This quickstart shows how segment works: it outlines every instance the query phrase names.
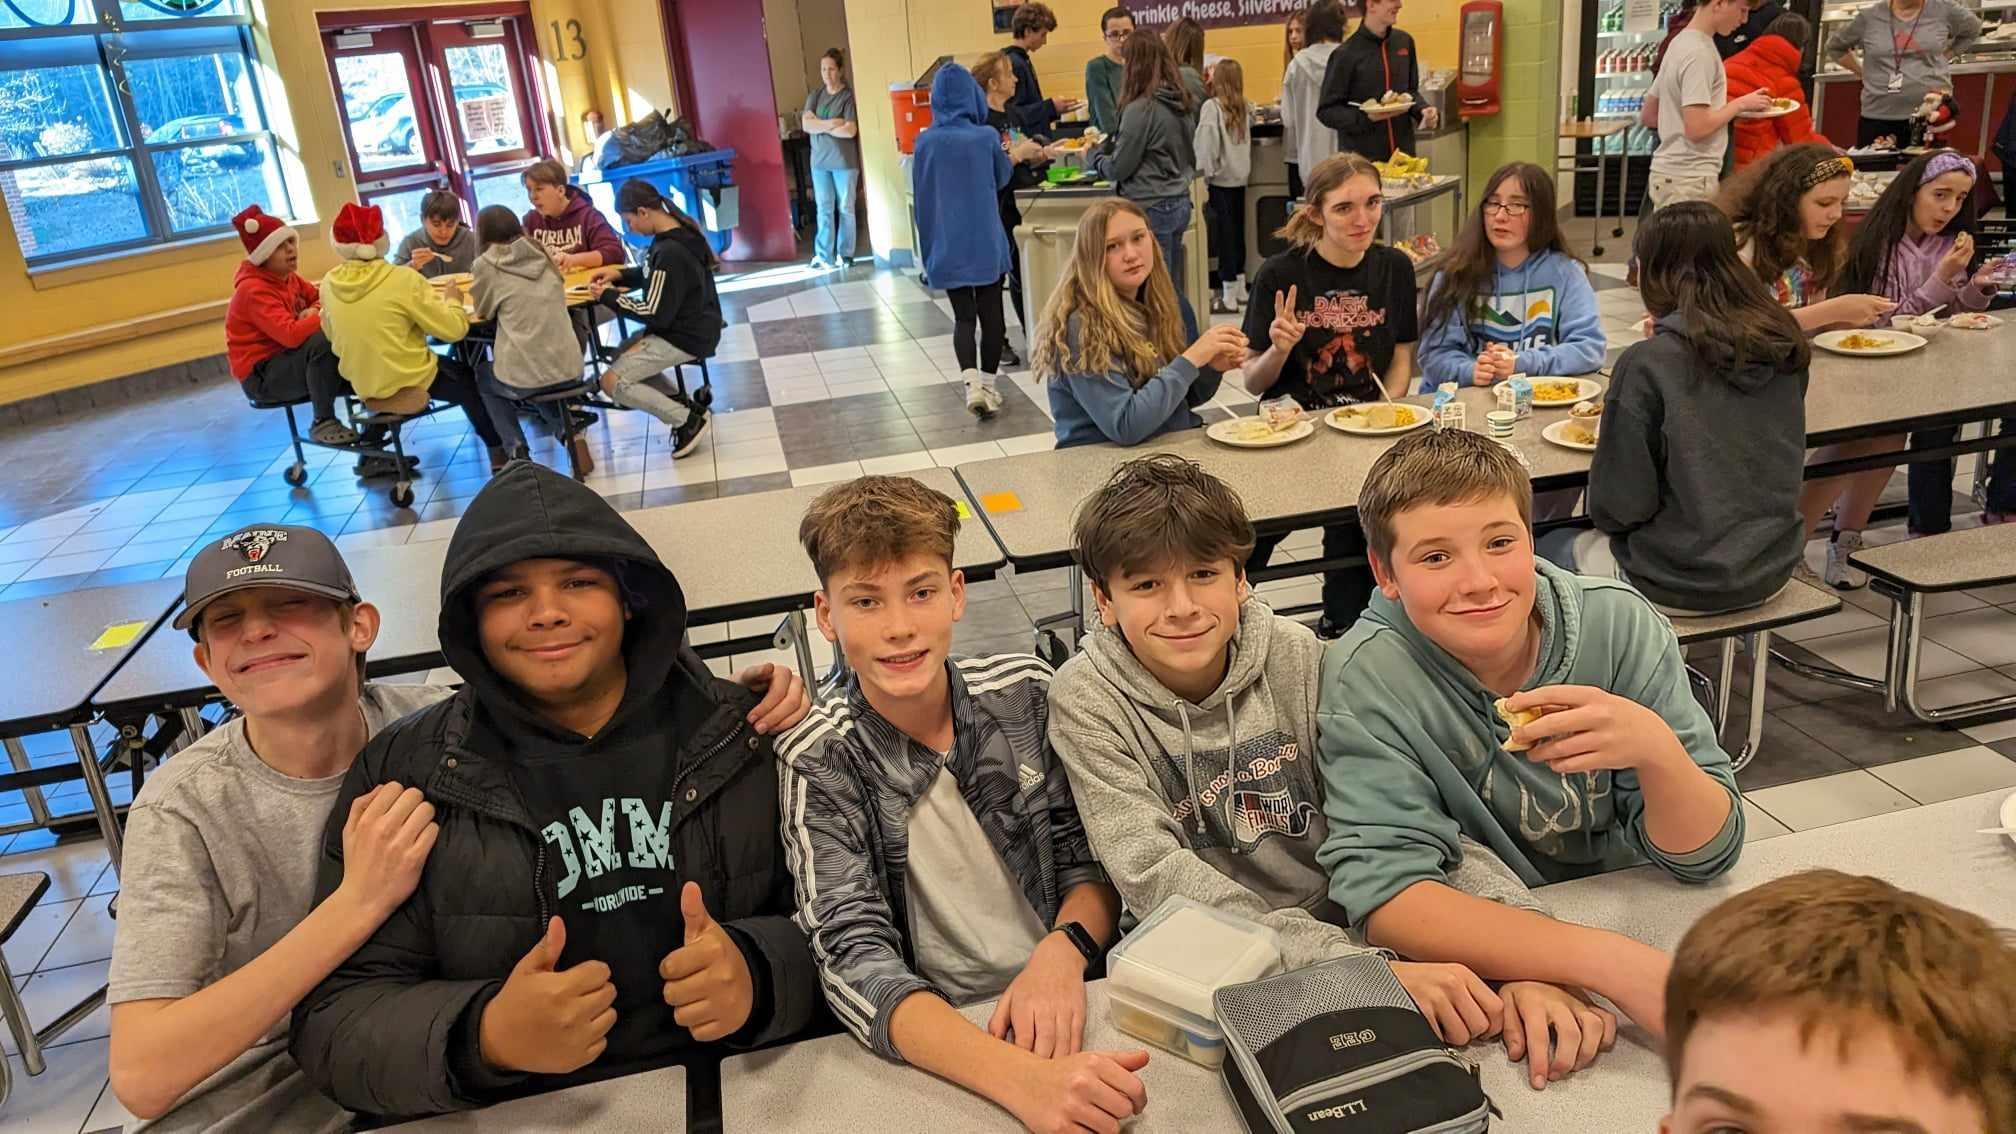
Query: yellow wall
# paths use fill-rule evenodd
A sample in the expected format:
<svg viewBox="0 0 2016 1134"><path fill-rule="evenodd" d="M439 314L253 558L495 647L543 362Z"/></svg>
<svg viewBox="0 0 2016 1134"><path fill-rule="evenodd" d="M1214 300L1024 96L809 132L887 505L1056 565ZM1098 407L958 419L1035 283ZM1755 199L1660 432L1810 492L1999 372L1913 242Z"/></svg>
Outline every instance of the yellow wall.
<svg viewBox="0 0 2016 1134"><path fill-rule="evenodd" d="M1008 45L1008 36L994 34L988 7L977 0L845 0L848 27L886 29L886 34L854 36L853 80L858 94L871 240L879 255L910 248L910 226L903 200L902 173L894 143L893 115L885 93L891 83L912 81L939 56L947 53L964 59ZM1060 23L1044 48L1032 57L1045 96L1084 97L1084 63L1104 49L1097 20L1111 0L1048 0ZM1277 101L1283 68L1283 29L1279 24L1207 29L1205 52L1238 58L1244 70L1248 97L1259 102ZM1401 24L1417 38L1424 70L1456 66L1458 0L1420 0L1407 6Z"/></svg>
<svg viewBox="0 0 2016 1134"><path fill-rule="evenodd" d="M121 258L104 266L47 270L30 279L6 211L0 209L0 309L8 314L0 328L0 348L227 299L243 247L232 236ZM335 263L318 222L354 198L335 97L316 21L316 10L388 9L403 17L431 5L404 0L349 0L311 5L290 0L267 0L256 6L255 38L263 66L262 83L293 200L293 215L303 229L302 272L314 278ZM657 5L643 0L530 0L530 16L546 65L538 80L570 146L579 146L578 113L590 103L608 112L620 98L629 105L612 116L619 123L656 106L672 105L672 86ZM132 341L0 370L0 403L219 353L222 349L221 307L216 318ZM581 60L555 61L550 22L580 19L589 53Z"/></svg>

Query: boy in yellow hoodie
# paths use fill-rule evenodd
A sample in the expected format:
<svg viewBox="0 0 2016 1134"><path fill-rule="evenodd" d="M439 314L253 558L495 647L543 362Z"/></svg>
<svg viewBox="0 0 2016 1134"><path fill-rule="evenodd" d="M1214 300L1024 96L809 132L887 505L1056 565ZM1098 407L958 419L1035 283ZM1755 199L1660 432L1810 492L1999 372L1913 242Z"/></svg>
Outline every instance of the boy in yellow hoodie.
<svg viewBox="0 0 2016 1134"><path fill-rule="evenodd" d="M457 360L438 356L430 347L429 337L450 343L461 340L469 331L469 317L460 304L444 299L419 271L387 261L388 240L379 207L346 203L331 227L332 245L344 259L322 279L323 329L339 359L339 370L361 399L384 400L409 390L460 405L490 452L493 471L503 463L503 449L480 400L472 373Z"/></svg>

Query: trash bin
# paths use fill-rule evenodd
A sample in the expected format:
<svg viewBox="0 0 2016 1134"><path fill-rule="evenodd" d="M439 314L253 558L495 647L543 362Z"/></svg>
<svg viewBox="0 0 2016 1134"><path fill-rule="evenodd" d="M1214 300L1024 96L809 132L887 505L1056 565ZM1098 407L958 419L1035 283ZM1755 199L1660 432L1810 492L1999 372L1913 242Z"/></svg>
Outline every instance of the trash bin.
<svg viewBox="0 0 2016 1134"><path fill-rule="evenodd" d="M675 158L618 166L579 175L575 181L624 237L626 243L638 248L648 247L651 239L627 232L615 207L615 192L624 181L641 178L654 185L659 192L699 224L717 255L725 252L732 241L732 230L739 225L739 199L733 176L734 149L719 149Z"/></svg>

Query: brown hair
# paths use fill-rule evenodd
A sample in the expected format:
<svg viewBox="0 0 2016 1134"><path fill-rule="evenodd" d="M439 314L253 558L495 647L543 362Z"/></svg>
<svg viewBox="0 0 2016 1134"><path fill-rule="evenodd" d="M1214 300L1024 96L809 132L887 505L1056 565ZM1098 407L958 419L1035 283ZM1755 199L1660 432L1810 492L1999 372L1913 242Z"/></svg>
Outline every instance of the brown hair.
<svg viewBox="0 0 2016 1134"><path fill-rule="evenodd" d="M1203 69L1205 34L1203 26L1194 18L1186 16L1171 24L1164 34L1164 41L1179 67L1187 66L1201 73Z"/></svg>
<svg viewBox="0 0 2016 1134"><path fill-rule="evenodd" d="M521 183L528 185L539 184L564 188L568 185L569 177L566 167L556 160L542 160L526 168L521 175Z"/></svg>
<svg viewBox="0 0 2016 1134"><path fill-rule="evenodd" d="M1177 95L1185 113L1194 109L1189 91L1183 81L1174 58L1163 40L1153 35L1131 35L1123 50L1123 78L1116 106L1122 108L1139 99L1153 97L1161 88L1168 88Z"/></svg>
<svg viewBox="0 0 2016 1134"><path fill-rule="evenodd" d="M508 207L500 205L489 205L480 211L477 218L477 236L480 244L486 249L492 246L510 243L522 237L523 233L519 217Z"/></svg>
<svg viewBox="0 0 2016 1134"><path fill-rule="evenodd" d="M970 67L970 73L981 88L984 100L987 94L988 89L1003 71L1012 71L1012 67L1006 53L999 51L990 51L980 57Z"/></svg>
<svg viewBox="0 0 2016 1134"><path fill-rule="evenodd" d="M1763 34L1784 38L1803 51L1806 49L1811 32L1810 22L1803 16L1796 12L1786 11L1777 16L1765 29Z"/></svg>
<svg viewBox="0 0 2016 1134"><path fill-rule="evenodd" d="M1031 365L1039 380L1062 378L1067 374L1103 375L1116 371L1125 372L1136 390L1185 349L1187 344L1180 306L1158 242L1152 239L1154 264L1139 296L1123 296L1114 286L1105 266L1106 233L1114 215L1128 214L1147 224L1145 213L1132 201L1116 197L1101 200L1085 210L1077 228L1071 261L1040 315ZM1076 350L1071 344L1071 320L1078 319Z"/></svg>
<svg viewBox="0 0 2016 1134"><path fill-rule="evenodd" d="M1314 0L1306 10L1305 29L1305 45L1320 42L1342 42L1349 22L1342 5L1335 0Z"/></svg>
<svg viewBox="0 0 2016 1134"><path fill-rule="evenodd" d="M1734 223L1739 247L1747 243L1751 250L1751 266L1767 284L1774 284L1790 268L1803 262L1809 271L1809 287L1815 297L1827 293L1846 259L1846 224L1837 222L1826 236L1816 242L1806 239L1799 213L1800 202L1806 192L1837 177L1814 178L1823 165L1840 161L1837 151L1829 145L1808 143L1784 147L1740 171L1724 185L1716 202ZM1837 176L1851 176L1851 168Z"/></svg>
<svg viewBox="0 0 2016 1134"><path fill-rule="evenodd" d="M1127 19L1130 23L1134 22L1133 14L1128 8L1118 5L1109 8L1102 13L1100 20L1100 29L1103 36L1107 28L1107 24L1114 19Z"/></svg>
<svg viewBox="0 0 2016 1134"><path fill-rule="evenodd" d="M1731 224L1717 208L1706 201L1688 201L1662 208L1641 224L1634 240L1634 253L1640 264L1641 296L1647 311L1656 319L1676 318L1680 331L1709 370L1726 380L1736 380L1735 370L1761 362L1785 370L1802 370L1809 364L1811 347L1795 318L1777 302L1761 277L1740 261Z"/></svg>
<svg viewBox="0 0 2016 1134"><path fill-rule="evenodd" d="M1531 527L1532 497L1530 477L1510 450L1479 433L1436 427L1405 435L1374 462L1358 497L1359 520L1370 554L1389 565L1394 539L1394 520L1400 513L1422 506L1439 507L1478 501L1500 493L1513 498L1523 522Z"/></svg>
<svg viewBox="0 0 2016 1134"><path fill-rule="evenodd" d="M873 569L914 553L944 558L949 571L960 524L957 507L949 497L909 477L869 475L833 487L820 494L808 508L800 524L799 539L824 586L834 573L847 568Z"/></svg>
<svg viewBox="0 0 2016 1134"><path fill-rule="evenodd" d="M1219 103L1227 134L1234 143L1244 143L1247 139L1249 106L1244 94L1243 68L1236 59L1224 58L1214 66L1209 87L1211 96Z"/></svg>
<svg viewBox="0 0 2016 1134"><path fill-rule="evenodd" d="M1300 248L1311 248L1321 239L1323 232L1321 213L1325 197L1354 178L1367 176L1377 186L1382 184L1378 170L1369 160L1357 153L1345 151L1325 159L1304 174L1305 187L1302 205L1292 211L1275 235Z"/></svg>
<svg viewBox="0 0 2016 1134"><path fill-rule="evenodd" d="M837 68L844 70L846 66L845 56L841 49L834 47L829 47L820 56L821 61L829 59L833 61Z"/></svg>
<svg viewBox="0 0 2016 1134"><path fill-rule="evenodd" d="M421 204L421 213L424 219L461 221L462 216L462 202L453 192L443 189L438 189L425 194Z"/></svg>
<svg viewBox="0 0 2016 1134"><path fill-rule="evenodd" d="M1058 25L1055 15L1045 3L1031 1L1016 8L1011 19L1010 33L1017 40L1035 31L1054 31Z"/></svg>
<svg viewBox="0 0 2016 1134"><path fill-rule="evenodd" d="M1910 1071L1927 1071L1948 1090L1980 1101L1990 1131L2016 1130L2016 957L2008 936L1982 918L1869 877L1822 869L1779 878L1724 901L1694 924L1679 945L1666 986L1667 1061L1676 1086L1691 1033L1703 1019L1723 1014L1788 1013L1798 1017L1803 1043L1827 1027L1844 1053L1871 1020L1890 1031Z"/></svg>
<svg viewBox="0 0 2016 1134"><path fill-rule="evenodd" d="M1501 186L1514 179L1529 201L1526 248L1530 256L1552 251L1580 263L1568 247L1559 230L1554 179L1545 169L1530 163L1516 162L1499 167L1487 182L1476 209L1459 233L1447 267L1429 297L1420 325L1425 331L1455 317L1464 328L1483 317L1495 284L1498 261L1486 230L1486 205Z"/></svg>
<svg viewBox="0 0 2016 1134"><path fill-rule="evenodd" d="M1178 561L1205 563L1228 559L1241 571L1256 542L1254 532L1238 493L1195 462L1171 453L1158 453L1124 462L1080 507L1074 521L1074 558L1094 587L1108 594L1107 581L1116 573L1129 573Z"/></svg>
<svg viewBox="0 0 2016 1134"><path fill-rule="evenodd" d="M1284 23L1284 72L1288 63L1292 62L1297 50L1293 44L1293 31L1298 28L1303 29L1305 46L1307 42L1306 33L1306 10L1298 10L1290 15Z"/></svg>

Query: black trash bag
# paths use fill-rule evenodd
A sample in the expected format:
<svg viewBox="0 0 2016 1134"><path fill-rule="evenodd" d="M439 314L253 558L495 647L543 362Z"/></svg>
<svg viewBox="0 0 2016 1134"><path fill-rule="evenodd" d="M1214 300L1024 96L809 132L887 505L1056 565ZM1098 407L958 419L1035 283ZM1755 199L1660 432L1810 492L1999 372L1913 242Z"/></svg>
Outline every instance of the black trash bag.
<svg viewBox="0 0 2016 1134"><path fill-rule="evenodd" d="M625 165L639 164L651 160L667 145L670 131L661 113L654 110L634 123L615 128L601 141L597 156L599 167L604 169Z"/></svg>
<svg viewBox="0 0 2016 1134"><path fill-rule="evenodd" d="M697 135L688 120L682 117L672 122L666 129L666 136L658 157L678 157L710 151L715 148Z"/></svg>

